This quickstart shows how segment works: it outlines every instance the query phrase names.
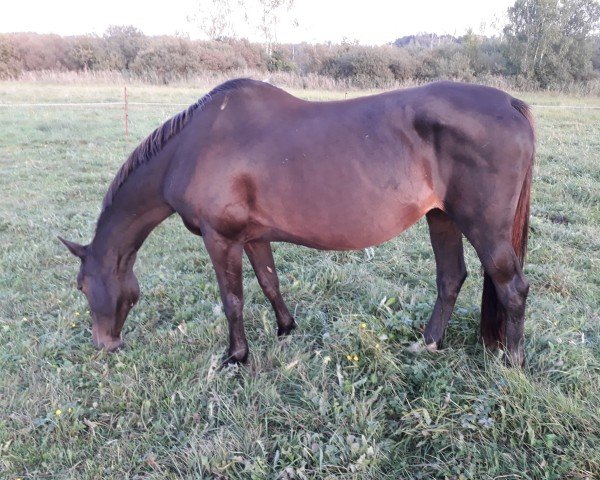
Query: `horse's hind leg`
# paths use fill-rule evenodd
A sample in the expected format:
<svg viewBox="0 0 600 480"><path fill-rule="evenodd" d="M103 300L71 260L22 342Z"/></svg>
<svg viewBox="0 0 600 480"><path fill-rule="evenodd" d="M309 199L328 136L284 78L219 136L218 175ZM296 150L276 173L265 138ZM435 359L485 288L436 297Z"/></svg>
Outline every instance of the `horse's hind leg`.
<svg viewBox="0 0 600 480"><path fill-rule="evenodd" d="M279 287L279 281L274 262L271 246L269 242L251 242L246 244L244 248L253 268L263 292L270 302L275 312L279 336L287 335L294 329L296 325L293 317L290 313L281 295Z"/></svg>
<svg viewBox="0 0 600 480"><path fill-rule="evenodd" d="M204 242L214 267L229 328L229 348L225 363L246 363L249 351L244 329L243 316L242 254L243 250L242 244L232 242L211 229L202 230Z"/></svg>
<svg viewBox="0 0 600 480"><path fill-rule="evenodd" d="M466 227L464 231L465 235L474 247L482 263L485 274L484 287L482 299L482 315L481 332L484 343L491 347L502 346L505 351L507 362L519 366L524 364L524 318L526 301L530 285L524 275L510 237L510 232L503 231L498 221L485 224L480 222L473 227ZM493 285L485 285L490 280Z"/></svg>
<svg viewBox="0 0 600 480"><path fill-rule="evenodd" d="M424 338L426 345L433 349L441 347L445 331L461 287L467 275L463 251L462 234L451 219L442 211L437 208L428 212L426 216L429 228L431 242L434 252L436 264L436 281L438 293L433 312L424 332Z"/></svg>
<svg viewBox="0 0 600 480"><path fill-rule="evenodd" d="M491 278L497 298L496 311L496 323L497 329L496 338L491 339L504 347L507 362L514 365L522 366L525 360L524 345L524 318L526 302L529 289L529 284L523 273L519 260L509 239L502 242L494 242L485 246L476 247L486 274ZM483 316L482 311L482 334L485 343L492 343L485 339ZM484 284L484 295L482 307L485 303L486 289Z"/></svg>

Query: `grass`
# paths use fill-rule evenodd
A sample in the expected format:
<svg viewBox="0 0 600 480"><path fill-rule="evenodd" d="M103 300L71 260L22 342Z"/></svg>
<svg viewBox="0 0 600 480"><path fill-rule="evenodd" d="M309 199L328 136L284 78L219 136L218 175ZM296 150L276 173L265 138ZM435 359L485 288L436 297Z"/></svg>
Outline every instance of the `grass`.
<svg viewBox="0 0 600 480"><path fill-rule="evenodd" d="M196 478L303 479L307 478L590 479L600 476L600 371L599 272L600 110L536 109L539 138L527 274L532 284L526 323L527 366L523 371L508 369L476 342L482 277L472 248L467 247L468 276L449 327L445 349L435 354L413 350L435 301L435 269L424 220L392 242L367 251L325 253L281 243L274 248L284 295L300 326L284 341L275 338L274 314L245 262L245 318L251 349L249 366L217 371L228 337L210 261L200 242L174 216L158 228L141 249L136 267L143 298L130 316L124 330L127 348L113 355L93 350L85 299L74 289L78 265L55 238L58 233L76 241L89 241L104 191L121 162L143 136L182 107L132 107L130 138L124 139L121 108L0 108L0 172L3 184L0 208L0 478ZM0 103L120 100L120 87L0 83ZM192 102L203 90L138 86L130 90L130 101ZM523 97L536 103L600 105L600 98L570 98L540 93ZM344 92L308 92L309 98L344 98Z"/></svg>

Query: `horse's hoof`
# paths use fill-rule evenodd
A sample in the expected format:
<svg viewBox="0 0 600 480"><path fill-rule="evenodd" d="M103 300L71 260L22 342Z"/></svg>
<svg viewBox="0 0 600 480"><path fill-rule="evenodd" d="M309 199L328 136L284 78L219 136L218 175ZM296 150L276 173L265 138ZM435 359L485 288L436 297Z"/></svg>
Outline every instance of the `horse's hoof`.
<svg viewBox="0 0 600 480"><path fill-rule="evenodd" d="M503 361L506 366L509 367L523 368L525 365L525 356L523 350L517 352L511 353L504 351L502 358Z"/></svg>
<svg viewBox="0 0 600 480"><path fill-rule="evenodd" d="M297 327L297 323L294 321L288 326L278 326L278 330L277 333L278 337L284 337L289 335Z"/></svg>
<svg viewBox="0 0 600 480"><path fill-rule="evenodd" d="M245 365L248 361L249 353L247 350L244 352L234 352L233 354L228 352L223 356L222 363L222 367L226 367L230 365Z"/></svg>
<svg viewBox="0 0 600 480"><path fill-rule="evenodd" d="M432 352L438 352L440 347L439 347L437 342L434 342L427 344L423 341L416 341L411 344L407 349L412 353L421 353L425 351Z"/></svg>
<svg viewBox="0 0 600 480"><path fill-rule="evenodd" d="M422 338L427 350L430 351L438 351L443 348L444 332L435 331L431 332L426 328L422 335Z"/></svg>

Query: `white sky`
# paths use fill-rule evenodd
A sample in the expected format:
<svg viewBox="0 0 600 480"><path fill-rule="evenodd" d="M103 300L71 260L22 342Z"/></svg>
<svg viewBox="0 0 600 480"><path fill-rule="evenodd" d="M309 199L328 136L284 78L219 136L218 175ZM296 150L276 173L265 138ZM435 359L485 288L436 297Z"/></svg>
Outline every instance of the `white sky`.
<svg viewBox="0 0 600 480"><path fill-rule="evenodd" d="M503 25L507 8L516 0L322 0L295 0L292 16L297 20L298 25L294 27L289 18L282 20L277 29L277 40L284 42L318 42L331 41L337 43L344 39L357 40L362 44L384 44L402 36L425 32L461 35L470 27L477 33L495 34ZM133 25L148 35L184 33L196 39L203 36L186 18L198 10L198 0L169 0L161 2L148 0L103 0L99 1L73 0L3 0L0 15L0 33L25 31L66 35L91 33L102 34L109 25ZM258 31L239 21L235 29L236 36L258 41L262 39Z"/></svg>

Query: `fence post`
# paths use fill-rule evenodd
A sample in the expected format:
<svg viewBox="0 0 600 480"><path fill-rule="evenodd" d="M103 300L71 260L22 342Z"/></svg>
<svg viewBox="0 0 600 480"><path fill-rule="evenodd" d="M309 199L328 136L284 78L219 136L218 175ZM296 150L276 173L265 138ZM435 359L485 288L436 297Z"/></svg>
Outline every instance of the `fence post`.
<svg viewBox="0 0 600 480"><path fill-rule="evenodd" d="M127 88L128 87L124 86L124 120L125 136L128 137L128 95Z"/></svg>

